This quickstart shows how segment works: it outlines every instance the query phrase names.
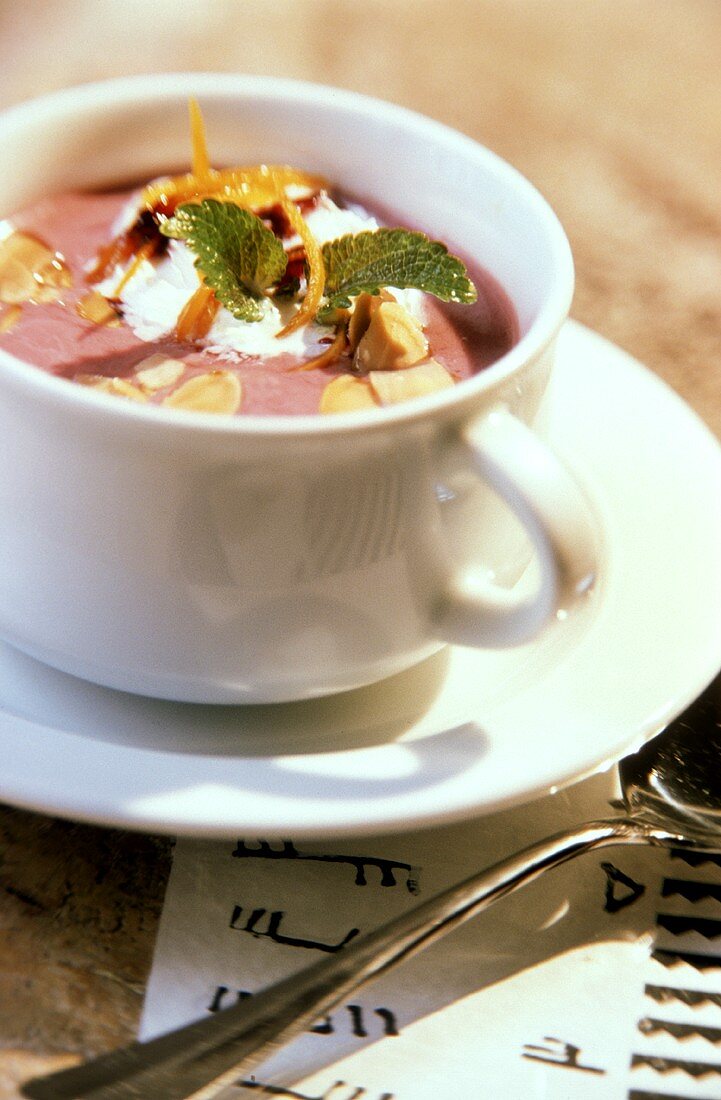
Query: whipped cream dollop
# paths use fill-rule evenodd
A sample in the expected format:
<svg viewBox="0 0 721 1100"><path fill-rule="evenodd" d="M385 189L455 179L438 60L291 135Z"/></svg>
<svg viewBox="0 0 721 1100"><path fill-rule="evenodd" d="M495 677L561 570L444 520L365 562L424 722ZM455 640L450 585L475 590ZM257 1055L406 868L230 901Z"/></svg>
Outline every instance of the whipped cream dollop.
<svg viewBox="0 0 721 1100"><path fill-rule="evenodd" d="M184 241L171 239L161 260L143 260L120 292L124 321L142 341L156 341L172 334L181 311L198 287L198 275L193 252ZM313 323L301 327L282 337L276 336L299 310L298 302L277 302L265 297L260 303L263 313L261 321L248 322L238 319L221 306L207 335L198 342L207 351L220 357L232 359L248 356L268 358L283 354L305 357L319 354L326 349L328 337L333 335L333 328ZM321 244L347 234L377 229L379 222L360 206L340 207L323 191L313 208L304 215L306 223L316 240ZM422 319L422 293L414 290L392 290L397 298L418 320ZM113 297L125 271L119 265L97 288L104 296ZM133 223L137 215L137 203L133 202L122 213L114 229L118 231ZM299 236L283 241L287 250L300 242Z"/></svg>

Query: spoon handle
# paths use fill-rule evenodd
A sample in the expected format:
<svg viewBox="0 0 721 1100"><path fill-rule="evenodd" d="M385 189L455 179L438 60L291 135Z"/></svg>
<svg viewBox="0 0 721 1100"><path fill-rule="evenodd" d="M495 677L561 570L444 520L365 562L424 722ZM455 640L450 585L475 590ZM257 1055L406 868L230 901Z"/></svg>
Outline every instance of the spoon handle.
<svg viewBox="0 0 721 1100"><path fill-rule="evenodd" d="M21 1094L34 1100L124 1100L162 1096L164 1100L205 1100L250 1071L361 986L416 953L494 903L547 871L585 852L613 844L689 845L689 840L665 829L623 818L590 823L539 842L456 885L345 947L340 953L288 977L239 1004L142 1044L135 1043L82 1065L29 1081Z"/></svg>

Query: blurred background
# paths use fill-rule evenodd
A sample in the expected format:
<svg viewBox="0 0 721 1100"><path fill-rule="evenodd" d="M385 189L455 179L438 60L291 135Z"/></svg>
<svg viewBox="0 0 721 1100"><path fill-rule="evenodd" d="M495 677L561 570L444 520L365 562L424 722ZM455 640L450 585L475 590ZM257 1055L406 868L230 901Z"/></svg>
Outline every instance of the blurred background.
<svg viewBox="0 0 721 1100"><path fill-rule="evenodd" d="M719 352L721 101L721 4L713 0L431 0L88 0L0 0L0 107L56 88L122 74L188 70L212 70L279 75L339 85L407 105L466 132L508 159L531 179L556 208L571 238L579 276L573 315L632 351L696 404L721 410L721 384L706 368ZM713 425L721 433L721 411Z"/></svg>

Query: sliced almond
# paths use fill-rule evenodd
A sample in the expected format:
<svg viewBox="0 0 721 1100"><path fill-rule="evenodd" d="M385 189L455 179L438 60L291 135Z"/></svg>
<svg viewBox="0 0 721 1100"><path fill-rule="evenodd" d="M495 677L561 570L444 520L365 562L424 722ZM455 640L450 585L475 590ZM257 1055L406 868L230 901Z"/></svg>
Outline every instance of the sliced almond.
<svg viewBox="0 0 721 1100"><path fill-rule="evenodd" d="M120 323L120 319L109 301L97 291L92 290L76 302L76 311L79 316L96 324L111 327L117 327Z"/></svg>
<svg viewBox="0 0 721 1100"><path fill-rule="evenodd" d="M402 370L390 371L371 371L368 376L370 385L382 405L390 405L452 387L455 383L453 377L444 366L434 359L429 359L419 364Z"/></svg>
<svg viewBox="0 0 721 1100"><path fill-rule="evenodd" d="M0 241L0 301L9 304L18 304L26 301L41 302L51 301L57 297L61 289L71 285L71 275L63 257L38 238L17 229Z"/></svg>
<svg viewBox="0 0 721 1100"><path fill-rule="evenodd" d="M370 322L372 310L373 296L367 293L361 293L356 300L348 324L348 341L351 352L355 351Z"/></svg>
<svg viewBox="0 0 721 1100"><path fill-rule="evenodd" d="M347 412L379 407L370 384L366 379L356 377L352 375L340 375L326 385L322 393L318 412L325 414Z"/></svg>
<svg viewBox="0 0 721 1100"><path fill-rule="evenodd" d="M3 306L0 310L0 333L6 332L13 328L18 322L22 314L22 306L16 303L11 305Z"/></svg>
<svg viewBox="0 0 721 1100"><path fill-rule="evenodd" d="M428 357L428 344L421 327L406 309L396 302L381 302L373 312L367 329L356 349L355 364L360 372L404 369L422 361Z"/></svg>
<svg viewBox="0 0 721 1100"><path fill-rule="evenodd" d="M373 314L380 304L385 301L395 302L396 300L392 293L384 288L376 295L372 295L366 292L361 293L355 300L348 327L348 340L351 352L355 351L361 339L366 332Z"/></svg>
<svg viewBox="0 0 721 1100"><path fill-rule="evenodd" d="M191 378L163 400L163 405L178 409L196 412L231 415L237 412L241 405L242 391L240 381L233 372L218 370Z"/></svg>
<svg viewBox="0 0 721 1100"><path fill-rule="evenodd" d="M177 359L159 354L154 354L144 359L136 366L135 379L144 391L153 393L177 383L185 370L184 364Z"/></svg>
<svg viewBox="0 0 721 1100"><path fill-rule="evenodd" d="M147 401L147 397L139 388L122 378L97 375L78 375L74 380L80 384L94 388L106 393L126 398L143 403Z"/></svg>

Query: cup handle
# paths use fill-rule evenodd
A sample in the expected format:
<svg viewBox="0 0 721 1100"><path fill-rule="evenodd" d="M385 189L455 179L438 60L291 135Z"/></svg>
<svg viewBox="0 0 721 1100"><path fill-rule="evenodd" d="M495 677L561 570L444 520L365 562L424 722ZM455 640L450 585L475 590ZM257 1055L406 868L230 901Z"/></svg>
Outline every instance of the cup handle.
<svg viewBox="0 0 721 1100"><path fill-rule="evenodd" d="M435 606L434 622L439 634L449 642L477 647L515 645L532 638L560 609L569 608L591 589L597 572L598 542L596 526L589 504L573 478L540 438L504 406L499 406L463 424L458 442L476 473L494 489L519 518L529 536L540 563L540 581L533 593L499 587L474 575L473 566L451 571Z"/></svg>

